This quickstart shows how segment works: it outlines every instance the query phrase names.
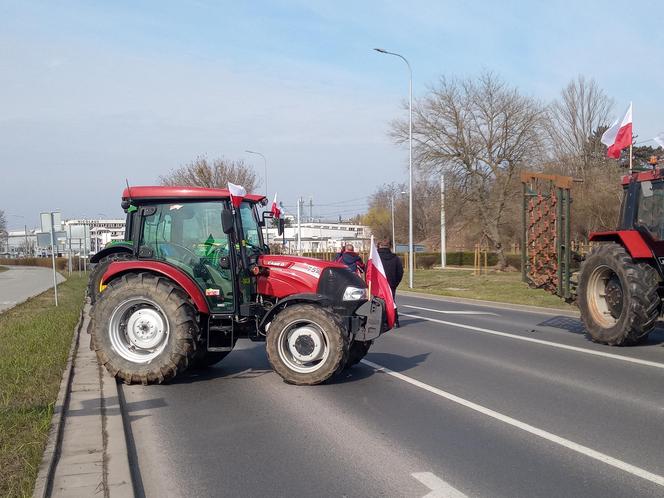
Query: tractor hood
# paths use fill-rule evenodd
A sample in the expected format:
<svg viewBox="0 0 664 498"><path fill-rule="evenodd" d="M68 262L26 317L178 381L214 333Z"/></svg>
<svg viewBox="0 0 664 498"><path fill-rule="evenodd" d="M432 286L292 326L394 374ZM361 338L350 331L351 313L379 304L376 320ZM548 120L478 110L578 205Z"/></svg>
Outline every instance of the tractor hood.
<svg viewBox="0 0 664 498"><path fill-rule="evenodd" d="M262 255L259 259L259 266L267 271L258 276L258 293L280 299L294 294L307 293L329 294L334 293L333 288L351 286L366 288L364 281L352 272L344 265L340 263L324 261L312 258L287 255Z"/></svg>

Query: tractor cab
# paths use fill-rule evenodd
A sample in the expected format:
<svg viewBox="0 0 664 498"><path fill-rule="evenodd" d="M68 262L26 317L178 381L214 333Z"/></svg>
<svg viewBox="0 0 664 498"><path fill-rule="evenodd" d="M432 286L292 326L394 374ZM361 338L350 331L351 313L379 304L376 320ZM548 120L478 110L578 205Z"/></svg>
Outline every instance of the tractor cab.
<svg viewBox="0 0 664 498"><path fill-rule="evenodd" d="M625 192L621 210L621 230L636 229L654 242L664 241L664 177L661 170L655 170L629 175L623 178L623 183Z"/></svg>

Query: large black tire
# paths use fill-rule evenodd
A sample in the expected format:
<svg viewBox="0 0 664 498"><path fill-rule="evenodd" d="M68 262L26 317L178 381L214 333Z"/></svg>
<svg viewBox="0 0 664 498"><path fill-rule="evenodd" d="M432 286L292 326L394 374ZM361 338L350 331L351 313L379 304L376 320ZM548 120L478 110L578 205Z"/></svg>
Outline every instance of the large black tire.
<svg viewBox="0 0 664 498"><path fill-rule="evenodd" d="M594 248L582 264L579 275L578 302L583 323L591 340L603 344L619 346L635 344L645 339L654 326L660 313L661 300L658 293L660 278L657 270L647 263L636 263L621 245L614 243L601 243Z"/></svg>
<svg viewBox="0 0 664 498"><path fill-rule="evenodd" d="M365 357L374 341L357 341L353 340L350 345L347 362L344 368L348 369L357 364Z"/></svg>
<svg viewBox="0 0 664 498"><path fill-rule="evenodd" d="M327 380L338 371L342 370L347 358L349 347L348 335L338 316L327 309L311 304L296 304L280 310L270 324L266 339L266 347L268 358L273 369L283 378L286 383L298 385L317 385ZM302 360L309 355L310 360Z"/></svg>
<svg viewBox="0 0 664 498"><path fill-rule="evenodd" d="M96 263L89 276L87 290L87 294L90 299L90 304L95 304L101 294L100 287L101 280L109 265L115 261L124 261L133 259L133 255L127 252L119 252L108 255L102 258Z"/></svg>
<svg viewBox="0 0 664 498"><path fill-rule="evenodd" d="M147 273L131 273L111 281L103 296L92 309L92 343L99 361L112 375L128 384L140 383L145 384L163 383L186 370L196 350L199 333L195 309L186 293L168 279Z"/></svg>

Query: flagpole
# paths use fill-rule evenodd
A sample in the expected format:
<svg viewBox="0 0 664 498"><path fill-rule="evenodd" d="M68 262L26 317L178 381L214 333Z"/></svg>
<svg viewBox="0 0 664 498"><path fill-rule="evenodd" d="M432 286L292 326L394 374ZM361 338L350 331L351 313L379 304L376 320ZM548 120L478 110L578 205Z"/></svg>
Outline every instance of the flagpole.
<svg viewBox="0 0 664 498"><path fill-rule="evenodd" d="M629 171L630 175L631 175L633 171L632 162L632 149L633 147L631 143L630 142L629 157Z"/></svg>
<svg viewBox="0 0 664 498"><path fill-rule="evenodd" d="M371 260L373 248L374 241L374 237L372 233L371 237L370 246L369 256L367 262L367 268L368 270L368 265L370 260ZM371 279L368 279L368 294L370 300L371 298ZM365 273L365 279L367 275Z"/></svg>

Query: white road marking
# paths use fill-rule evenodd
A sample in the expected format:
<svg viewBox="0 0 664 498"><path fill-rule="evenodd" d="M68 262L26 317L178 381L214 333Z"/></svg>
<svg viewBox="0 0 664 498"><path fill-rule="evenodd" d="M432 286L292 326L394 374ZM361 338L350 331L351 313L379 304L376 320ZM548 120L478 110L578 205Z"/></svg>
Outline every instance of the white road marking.
<svg viewBox="0 0 664 498"><path fill-rule="evenodd" d="M410 475L419 481L431 490L428 494L424 495L424 498L466 498L466 495L454 488L431 472L417 472Z"/></svg>
<svg viewBox="0 0 664 498"><path fill-rule="evenodd" d="M591 458L599 461L661 486L664 486L664 477L610 456L554 434L485 407L460 397L412 378L370 361L363 359L361 362L379 371L387 374L405 382L497 420L549 441Z"/></svg>
<svg viewBox="0 0 664 498"><path fill-rule="evenodd" d="M603 357L650 367L664 369L664 363L657 362L599 351L538 339L498 331L459 323L430 318L418 315L400 313L400 316L405 316L461 328L472 331L520 340L561 349L573 351L591 355Z"/></svg>
<svg viewBox="0 0 664 498"><path fill-rule="evenodd" d="M409 305L402 304L398 307L404 307L416 309L425 311L429 311L444 314L467 315L485 315L500 316L499 314L491 312L475 311L456 311L440 310Z"/></svg>

